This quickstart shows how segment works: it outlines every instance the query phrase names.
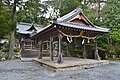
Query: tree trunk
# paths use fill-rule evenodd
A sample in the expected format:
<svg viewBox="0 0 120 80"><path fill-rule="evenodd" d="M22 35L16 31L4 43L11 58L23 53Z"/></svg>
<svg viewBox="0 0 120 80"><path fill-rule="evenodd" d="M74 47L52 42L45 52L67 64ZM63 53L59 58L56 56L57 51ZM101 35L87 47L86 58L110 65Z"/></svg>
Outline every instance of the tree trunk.
<svg viewBox="0 0 120 80"><path fill-rule="evenodd" d="M96 12L97 16L97 20L100 20L100 0L97 0L97 11Z"/></svg>
<svg viewBox="0 0 120 80"><path fill-rule="evenodd" d="M17 29L13 27L15 26L10 26L10 31L11 29L10 36L10 44L9 53L9 57L13 57L14 55L14 48L15 43L14 39L15 41L14 37L15 29ZM17 0L14 0L13 7L11 15L11 20L12 24L16 24L15 23L16 19L15 21L16 10L16 6Z"/></svg>
<svg viewBox="0 0 120 80"><path fill-rule="evenodd" d="M112 42L112 38L110 37L108 37L107 41L108 39L108 49L109 57L113 57L111 56L115 53L115 49Z"/></svg>
<svg viewBox="0 0 120 80"><path fill-rule="evenodd" d="M62 40L63 36L60 34L58 35L59 43L59 51L57 63L61 64L62 62L63 64L63 60L62 49Z"/></svg>
<svg viewBox="0 0 120 80"><path fill-rule="evenodd" d="M10 36L10 44L9 57L15 56L14 55L14 31L11 31Z"/></svg>

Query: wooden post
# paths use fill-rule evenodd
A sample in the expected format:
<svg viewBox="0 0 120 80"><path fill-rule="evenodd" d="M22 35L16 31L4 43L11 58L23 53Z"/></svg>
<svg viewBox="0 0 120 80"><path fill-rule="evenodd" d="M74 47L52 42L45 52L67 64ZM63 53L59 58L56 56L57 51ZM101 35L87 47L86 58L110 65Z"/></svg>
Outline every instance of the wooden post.
<svg viewBox="0 0 120 80"><path fill-rule="evenodd" d="M25 45L26 45L24 40L23 43L23 48L25 51Z"/></svg>
<svg viewBox="0 0 120 80"><path fill-rule="evenodd" d="M50 60L53 61L54 60L53 57L53 38L54 37L50 36Z"/></svg>
<svg viewBox="0 0 120 80"><path fill-rule="evenodd" d="M86 59L86 39L83 45L83 49L84 49L83 55L84 59Z"/></svg>
<svg viewBox="0 0 120 80"><path fill-rule="evenodd" d="M37 43L39 44L39 48L40 49L39 52L38 59L42 59L42 41L41 41Z"/></svg>
<svg viewBox="0 0 120 80"><path fill-rule="evenodd" d="M95 45L95 60L100 60L100 57L98 53L97 46L97 40L96 38L94 43Z"/></svg>
<svg viewBox="0 0 120 80"><path fill-rule="evenodd" d="M31 46L30 44L31 47L31 51L32 49L32 42L31 40Z"/></svg>
<svg viewBox="0 0 120 80"><path fill-rule="evenodd" d="M62 37L64 37L60 34L58 35L59 43L59 50L58 55L58 59L57 63L60 63L58 64L63 63L63 59L62 52Z"/></svg>

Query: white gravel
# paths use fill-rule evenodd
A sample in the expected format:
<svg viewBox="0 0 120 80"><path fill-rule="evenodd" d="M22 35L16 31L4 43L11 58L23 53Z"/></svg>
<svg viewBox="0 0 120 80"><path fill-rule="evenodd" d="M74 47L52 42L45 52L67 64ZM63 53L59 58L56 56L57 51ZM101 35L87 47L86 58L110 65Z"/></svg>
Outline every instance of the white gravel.
<svg viewBox="0 0 120 80"><path fill-rule="evenodd" d="M112 62L109 64L104 66L93 68L87 69L77 70L58 72L54 72L50 70L47 70L47 69L40 66L41 65L35 62L22 62L19 60L12 60L10 61L6 61L0 62L0 80L120 80L120 62Z"/></svg>

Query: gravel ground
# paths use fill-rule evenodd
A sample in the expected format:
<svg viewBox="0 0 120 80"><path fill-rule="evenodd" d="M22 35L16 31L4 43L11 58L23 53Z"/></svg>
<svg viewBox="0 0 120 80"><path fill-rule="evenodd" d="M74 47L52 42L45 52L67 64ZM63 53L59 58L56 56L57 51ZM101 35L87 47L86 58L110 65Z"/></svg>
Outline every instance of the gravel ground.
<svg viewBox="0 0 120 80"><path fill-rule="evenodd" d="M0 80L120 80L120 62L110 62L110 64L104 66L93 68L87 69L66 71L60 72L54 72L50 70L47 70L47 69L40 66L41 65L35 62L22 62L19 60L12 60L10 61L6 61L0 62Z"/></svg>

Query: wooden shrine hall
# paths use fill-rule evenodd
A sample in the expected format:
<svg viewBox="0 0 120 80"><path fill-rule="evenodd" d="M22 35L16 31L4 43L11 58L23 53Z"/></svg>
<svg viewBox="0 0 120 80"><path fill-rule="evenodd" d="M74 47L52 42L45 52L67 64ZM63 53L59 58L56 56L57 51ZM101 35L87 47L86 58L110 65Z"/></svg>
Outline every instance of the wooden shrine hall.
<svg viewBox="0 0 120 80"><path fill-rule="evenodd" d="M38 56L38 59L42 59L42 43L45 41L49 41L50 51L50 61L54 61L53 52L53 41L58 41L58 56L57 63L63 63L62 46L62 41L65 41L71 43L78 40L83 40L83 45L86 43L88 43L92 40L94 40L95 46L95 59L100 60L100 58L98 54L97 47L97 41L96 37L100 35L103 35L110 32L110 30L106 28L101 28L96 26L89 21L82 11L82 9L80 8L76 8L76 9L69 13L55 20L53 20L52 24L42 29L36 34L32 36L32 39L35 40L36 45L38 44L40 47L40 52ZM83 54L85 55L86 54L86 50L85 46L84 46L84 50Z"/></svg>

